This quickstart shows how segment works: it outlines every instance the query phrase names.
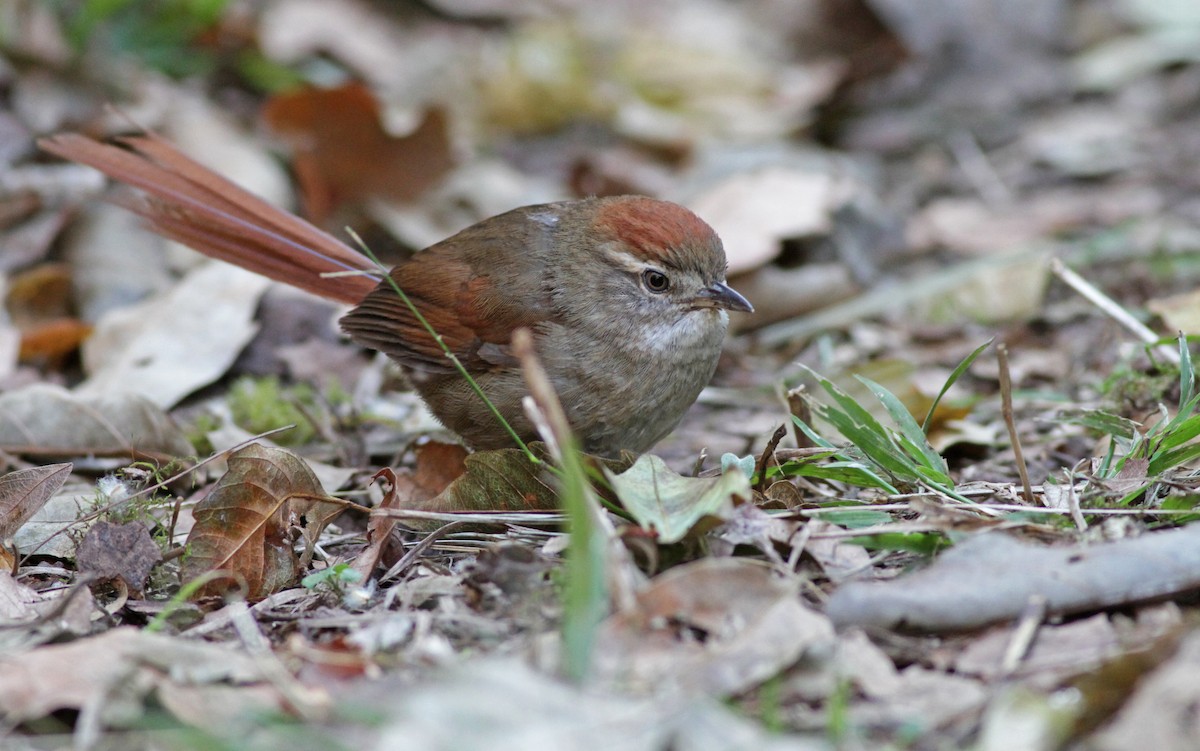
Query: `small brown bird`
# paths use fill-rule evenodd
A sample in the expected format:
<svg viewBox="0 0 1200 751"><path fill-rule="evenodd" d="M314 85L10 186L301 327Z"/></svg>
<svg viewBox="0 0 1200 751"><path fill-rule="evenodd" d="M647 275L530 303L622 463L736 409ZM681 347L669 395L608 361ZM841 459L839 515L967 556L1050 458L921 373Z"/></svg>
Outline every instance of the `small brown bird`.
<svg viewBox="0 0 1200 751"><path fill-rule="evenodd" d="M418 253L389 273L515 430L526 441L537 437L520 404L527 388L509 345L514 329L529 328L538 355L586 452L604 456L645 451L672 430L713 374L728 322L727 311L752 311L750 303L725 283L726 254L710 226L680 205L644 197L620 196L526 206L486 219ZM123 138L115 146L75 134L59 134L39 142L47 152L91 166L148 194L148 199L130 205L159 233L209 255L354 308L340 322L352 340L387 354L404 369L435 416L477 450L510 446L512 441L388 282L357 251L299 218L264 201L190 159L155 134ZM347 270L366 274L327 276Z"/></svg>

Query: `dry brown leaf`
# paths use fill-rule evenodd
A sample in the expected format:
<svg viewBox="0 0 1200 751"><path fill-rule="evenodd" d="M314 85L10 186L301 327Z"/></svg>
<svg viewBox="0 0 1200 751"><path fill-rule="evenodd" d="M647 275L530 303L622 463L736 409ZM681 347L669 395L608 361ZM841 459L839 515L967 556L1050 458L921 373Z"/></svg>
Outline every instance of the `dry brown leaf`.
<svg viewBox="0 0 1200 751"><path fill-rule="evenodd" d="M405 202L418 198L455 166L444 112L431 109L412 132L400 138L385 131L380 120L380 108L370 89L357 82L330 89L310 89L278 95L266 104L263 115L267 125L292 145L296 172L300 180L307 218L320 224L340 207L374 197Z"/></svg>
<svg viewBox="0 0 1200 751"><path fill-rule="evenodd" d="M70 266L60 263L44 263L15 275L9 281L4 303L14 323L21 327L68 316L71 311L72 283Z"/></svg>
<svg viewBox="0 0 1200 751"><path fill-rule="evenodd" d="M359 572L363 581L369 579L382 559L389 542L397 519L388 516L373 514L368 522L367 535L367 544L357 556L352 564L352 568ZM408 476L398 476L391 468L384 468L375 474L372 479L375 483L381 480L387 483L387 488L378 509L395 509L402 508L402 483L405 490L411 492L414 488L414 484Z"/></svg>
<svg viewBox="0 0 1200 751"><path fill-rule="evenodd" d="M342 509L345 504L327 496L313 473L303 460L284 450L252 444L228 456L228 469L205 499L193 511L195 523L186 543L190 553L184 565L182 576L185 583L210 572L220 572L219 578L204 585L197 592L197 596L221 594L230 589L231 582L244 587L246 599L257 600L295 583L300 563L293 546L291 530L298 527L311 544L331 517Z"/></svg>
<svg viewBox="0 0 1200 751"><path fill-rule="evenodd" d="M89 529L79 546L76 557L78 571L96 575L100 579L121 579L133 594L140 595L151 571L162 559L161 551L151 538L148 530L143 523L136 521L120 524L99 520Z"/></svg>
<svg viewBox="0 0 1200 751"><path fill-rule="evenodd" d="M558 508L557 495L551 483L544 465L534 465L519 449L501 449L474 453L465 457L463 473L434 498L416 503L413 507L421 510L443 512L466 511L509 511L552 510Z"/></svg>
<svg viewBox="0 0 1200 751"><path fill-rule="evenodd" d="M602 627L597 642L597 674L605 683L641 690L670 688L683 691L727 695L743 691L776 674L799 658L810 646L834 640L833 630L827 618L802 606L793 584L775 575L769 566L749 560L707 558L669 570L652 581L649 587L638 595L635 609L613 616Z"/></svg>
<svg viewBox="0 0 1200 751"><path fill-rule="evenodd" d="M21 332L20 345L18 357L20 362L37 364L48 363L56 366L68 355L77 350L93 331L92 326L74 318L60 318L27 325Z"/></svg>
<svg viewBox="0 0 1200 751"><path fill-rule="evenodd" d="M71 463L60 463L13 471L0 478L0 541L9 538L59 490L65 482L73 467Z"/></svg>

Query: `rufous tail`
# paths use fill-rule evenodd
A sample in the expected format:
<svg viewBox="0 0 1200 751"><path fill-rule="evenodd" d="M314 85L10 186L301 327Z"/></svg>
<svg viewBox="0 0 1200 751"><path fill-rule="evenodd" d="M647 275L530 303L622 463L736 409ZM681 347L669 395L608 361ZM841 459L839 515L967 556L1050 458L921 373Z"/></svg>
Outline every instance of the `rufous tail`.
<svg viewBox="0 0 1200 751"><path fill-rule="evenodd" d="M205 254L332 300L356 305L377 285L380 274L365 257L329 234L241 188L181 153L165 139L153 134L121 138L116 145L103 143L79 134L63 133L39 140L39 146L49 153L96 168L110 177L144 191L146 199L125 204L146 219L153 230ZM367 271L363 274L328 275L349 271Z"/></svg>

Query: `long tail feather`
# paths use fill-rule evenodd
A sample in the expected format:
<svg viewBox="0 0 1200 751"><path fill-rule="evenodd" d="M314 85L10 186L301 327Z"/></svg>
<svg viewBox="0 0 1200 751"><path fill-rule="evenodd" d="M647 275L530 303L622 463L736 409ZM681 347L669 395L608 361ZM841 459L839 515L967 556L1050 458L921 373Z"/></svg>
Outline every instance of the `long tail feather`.
<svg viewBox="0 0 1200 751"><path fill-rule="evenodd" d="M96 168L110 177L144 191L149 197L128 207L145 218L156 232L206 254L329 299L352 304L360 302L377 284L379 276L368 260L345 244L294 215L272 205L182 154L167 141L153 134L120 139L123 147L99 142L79 134L65 133L39 140L42 150ZM332 276L328 273L363 271L368 273Z"/></svg>

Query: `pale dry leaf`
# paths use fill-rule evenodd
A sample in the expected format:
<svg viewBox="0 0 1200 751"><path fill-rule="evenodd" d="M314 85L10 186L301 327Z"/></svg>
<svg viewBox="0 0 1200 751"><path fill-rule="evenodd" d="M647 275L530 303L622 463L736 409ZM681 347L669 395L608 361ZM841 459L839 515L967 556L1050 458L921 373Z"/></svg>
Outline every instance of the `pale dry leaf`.
<svg viewBox="0 0 1200 751"><path fill-rule="evenodd" d="M385 697L383 731L370 749L419 748L487 748L491 751L529 751L533 749L555 749L559 751L587 751L600 747L625 751L658 751L666 747L679 751L725 751L729 749L754 749L761 751L833 751L826 739L768 732L755 723L706 698L640 700L591 687L584 689L532 670L523 660L488 658L457 666L420 685L401 684L392 677L372 683L368 694L358 690L346 697L357 705L376 706Z"/></svg>
<svg viewBox="0 0 1200 751"><path fill-rule="evenodd" d="M177 425L160 409L144 397L127 392L98 394L87 396L71 393L57 386L39 383L0 395L0 448L11 453L32 453L46 455L119 455L146 454L185 457L193 454L193 449Z"/></svg>
<svg viewBox="0 0 1200 751"><path fill-rule="evenodd" d="M1125 650L1108 616L1099 614L1088 618L1063 624L1047 624L1042 626L1029 650L1012 676L1026 679L1026 684L1048 689L1065 684L1070 678L1094 670ZM971 641L954 661L955 671L962 675L978 677L990 682L1005 677L1004 658L1013 638L1014 627L1007 626L992 630Z"/></svg>
<svg viewBox="0 0 1200 751"><path fill-rule="evenodd" d="M0 541L9 538L59 490L70 475L73 465L69 463L61 463L29 468L13 471L0 477Z"/></svg>
<svg viewBox="0 0 1200 751"><path fill-rule="evenodd" d="M659 544L670 544L683 539L696 524L706 517L725 517L732 511L734 497L747 501L751 498L749 478L739 469L734 468L716 477L685 477L670 469L660 457L646 453L638 459L633 466L618 474L605 469L605 474L618 498L642 528L653 531Z"/></svg>
<svg viewBox="0 0 1200 751"><path fill-rule="evenodd" d="M754 269L769 262L780 253L782 239L827 234L832 228L832 214L844 192L833 174L768 166L754 171L735 174L688 201L688 206L712 226L722 240L729 263L729 274L734 275Z"/></svg>
<svg viewBox="0 0 1200 751"><path fill-rule="evenodd" d="M1200 667L1200 632L1192 630L1183 640L1177 652L1168 660L1138 682L1135 693L1119 710L1111 722L1091 739L1090 746L1100 751L1123 751L1127 749L1153 749L1157 751L1192 751L1200 734L1200 717L1195 710L1200 701L1200 686L1195 679Z"/></svg>
<svg viewBox="0 0 1200 751"><path fill-rule="evenodd" d="M260 298L271 282L262 276L226 264L209 262L189 273L179 284L165 293L137 305L111 311L97 321L95 331L82 350L85 368L90 377L75 390L82 396L111 395L124 392L134 392L162 407L170 407L189 394L221 377L258 329L253 319Z"/></svg>
<svg viewBox="0 0 1200 751"><path fill-rule="evenodd" d="M701 693L725 696L745 691L785 669L811 648L834 641L833 627L825 617L804 607L796 592L797 583L779 577L765 564L744 559L708 558L679 566L659 575L638 595L634 609L610 617L600 628L596 650L596 674L600 684L638 691Z"/></svg>
<svg viewBox="0 0 1200 751"><path fill-rule="evenodd" d="M33 554L65 560L73 560L79 540L92 522L88 519L95 507L96 495L94 488L86 486L70 485L50 499L14 533L13 539L18 551L23 555Z"/></svg>
<svg viewBox="0 0 1200 751"><path fill-rule="evenodd" d="M278 206L287 207L294 204L290 177L277 159L269 153L262 141L237 125L227 109L186 88L174 87L169 90L168 106L164 112L163 134L183 152L192 156L199 162L243 188Z"/></svg>
<svg viewBox="0 0 1200 751"><path fill-rule="evenodd" d="M37 611L34 605L42 600L41 596L31 588L18 582L9 571L0 571L0 621L12 624L37 617Z"/></svg>
<svg viewBox="0 0 1200 751"><path fill-rule="evenodd" d="M72 269L73 299L82 320L97 321L110 311L141 302L150 296L168 289L172 283L165 251L166 241L147 230L139 217L122 207L108 203L96 203L86 207L72 223L71 230L63 239L63 253Z"/></svg>
<svg viewBox="0 0 1200 751"><path fill-rule="evenodd" d="M1189 334L1200 333L1200 289L1164 297L1159 297L1147 301L1146 306L1148 310L1161 318L1168 331Z"/></svg>
<svg viewBox="0 0 1200 751"><path fill-rule="evenodd" d="M979 710L989 698L989 693L980 681L965 677L912 665L900 672L891 691L870 701L855 703L849 709L849 717L856 725L891 729L904 726L928 728L941 726L945 723Z"/></svg>
<svg viewBox="0 0 1200 751"><path fill-rule="evenodd" d="M210 644L156 634L123 626L99 635L63 644L54 644L16 655L0 655L0 672L5 678L0 684L0 714L12 722L33 720L62 709L80 709L103 700L118 682L146 696L157 685L165 682L206 683L226 680L244 682L261 680L261 673L254 660L230 645ZM142 680L133 680L134 675L141 676Z"/></svg>
<svg viewBox="0 0 1200 751"><path fill-rule="evenodd" d="M464 60L478 51L479 33L467 26L418 21L415 16L402 24L391 14L360 0L283 0L270 4L260 16L257 39L264 55L275 62L292 65L310 56L327 56L352 70L383 97L408 104L425 102L439 96L446 96L456 75L464 69ZM404 135L404 128L388 128L395 135Z"/></svg>

